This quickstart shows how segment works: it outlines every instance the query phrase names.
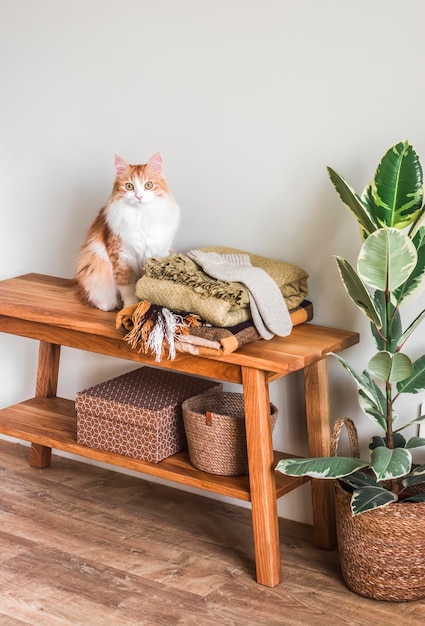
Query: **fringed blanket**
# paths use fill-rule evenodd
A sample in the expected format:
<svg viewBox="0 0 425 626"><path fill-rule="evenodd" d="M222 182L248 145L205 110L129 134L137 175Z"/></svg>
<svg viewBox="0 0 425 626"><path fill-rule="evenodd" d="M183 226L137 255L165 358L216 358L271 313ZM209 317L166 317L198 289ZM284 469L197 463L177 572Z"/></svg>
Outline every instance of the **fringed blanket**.
<svg viewBox="0 0 425 626"><path fill-rule="evenodd" d="M165 308L144 301L124 308L117 314L116 321L117 328L127 331L124 340L128 342L132 348L146 354L153 354L158 363L166 356L173 361L178 351L203 356L218 356L232 353L244 344L259 340L260 336L251 320L246 321L231 327L216 327L203 323L197 315L189 314L178 315ZM313 318L313 304L306 300L301 305L290 312L291 319L293 326L309 321Z"/></svg>
<svg viewBox="0 0 425 626"><path fill-rule="evenodd" d="M128 331L124 338L130 345L134 349L145 354L154 354L157 362L162 361L168 347L168 358L174 360L176 353L175 339L180 335L187 334L191 328L201 326L201 321L199 317L193 314L178 315L164 307L154 305L147 301L140 302L130 305L119 311L116 317L116 328Z"/></svg>

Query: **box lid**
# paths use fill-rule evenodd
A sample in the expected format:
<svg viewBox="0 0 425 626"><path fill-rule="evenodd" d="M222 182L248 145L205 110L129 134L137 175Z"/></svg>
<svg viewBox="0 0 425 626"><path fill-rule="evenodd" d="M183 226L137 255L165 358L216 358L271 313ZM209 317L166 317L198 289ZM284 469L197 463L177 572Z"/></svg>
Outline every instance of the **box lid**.
<svg viewBox="0 0 425 626"><path fill-rule="evenodd" d="M76 411L89 409L90 414L102 416L107 408L108 414L112 411L115 415L131 421L150 417L155 418L159 412L178 406L180 412L180 405L185 399L221 385L215 381L148 367L143 367L78 392L76 396Z"/></svg>

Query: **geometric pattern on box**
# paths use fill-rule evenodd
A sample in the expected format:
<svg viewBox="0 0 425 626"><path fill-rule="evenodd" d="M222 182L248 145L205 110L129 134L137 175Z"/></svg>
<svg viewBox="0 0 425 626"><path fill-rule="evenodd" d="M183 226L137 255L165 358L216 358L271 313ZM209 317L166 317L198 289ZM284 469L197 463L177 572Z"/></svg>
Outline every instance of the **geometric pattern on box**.
<svg viewBox="0 0 425 626"><path fill-rule="evenodd" d="M186 448L187 444L182 415L182 402L188 398L212 389L218 390L222 389L222 384L210 380L147 367L142 367L130 372L106 381L77 393L75 403L77 418L77 443L90 447L156 463Z"/></svg>

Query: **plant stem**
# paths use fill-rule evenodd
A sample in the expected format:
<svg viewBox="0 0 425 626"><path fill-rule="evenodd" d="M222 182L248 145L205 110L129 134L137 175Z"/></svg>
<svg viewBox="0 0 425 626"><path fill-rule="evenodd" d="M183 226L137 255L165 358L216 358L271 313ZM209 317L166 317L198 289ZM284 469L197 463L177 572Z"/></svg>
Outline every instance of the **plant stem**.
<svg viewBox="0 0 425 626"><path fill-rule="evenodd" d="M386 400L386 441L388 449L394 449L393 417L393 408L392 385L388 379L385 384ZM385 310L386 314L386 334L387 338L386 343L386 349L393 355L392 336L393 317L391 314L391 294L388 285L388 270L387 272L387 285L385 294L386 304ZM398 480L394 479L390 479L390 491L397 494L399 490Z"/></svg>
<svg viewBox="0 0 425 626"><path fill-rule="evenodd" d="M387 447L391 449L394 448L392 406L393 402L392 397L392 384L387 380L385 384L386 400L386 429ZM391 312L391 294L388 280L389 276L388 267L387 269L387 277L385 295L385 314L386 318L385 322L386 332L386 350L392 354L392 332L393 318Z"/></svg>
<svg viewBox="0 0 425 626"><path fill-rule="evenodd" d="M386 429L387 447L393 450L394 446L393 432L392 415L392 385L387 380L386 385Z"/></svg>

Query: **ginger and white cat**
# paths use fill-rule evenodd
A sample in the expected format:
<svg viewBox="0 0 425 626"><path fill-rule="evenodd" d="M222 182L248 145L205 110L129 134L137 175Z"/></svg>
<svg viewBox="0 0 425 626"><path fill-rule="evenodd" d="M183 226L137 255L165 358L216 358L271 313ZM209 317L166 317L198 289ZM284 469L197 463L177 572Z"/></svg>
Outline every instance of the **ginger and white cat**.
<svg viewBox="0 0 425 626"><path fill-rule="evenodd" d="M135 291L135 283L142 274L147 258L168 255L180 221L180 210L169 190L162 168L161 154L155 153L146 164L130 165L121 157L115 156L116 177L111 195L107 203L99 212L91 226L78 256L76 275L80 298L85 303L106 311L111 310L137 302Z"/></svg>

